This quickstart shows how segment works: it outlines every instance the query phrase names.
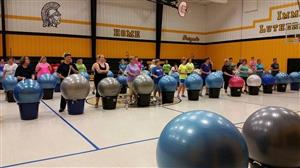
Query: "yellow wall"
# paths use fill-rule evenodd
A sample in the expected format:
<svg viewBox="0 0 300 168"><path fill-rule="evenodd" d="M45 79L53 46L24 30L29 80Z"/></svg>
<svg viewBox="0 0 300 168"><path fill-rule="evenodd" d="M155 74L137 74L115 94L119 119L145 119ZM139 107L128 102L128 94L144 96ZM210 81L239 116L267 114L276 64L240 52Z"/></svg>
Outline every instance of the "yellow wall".
<svg viewBox="0 0 300 168"><path fill-rule="evenodd" d="M161 59L182 59L180 58L185 57L187 58L192 56L193 55L195 59L200 59L205 57L205 47L204 45L190 44L182 44L166 43L162 43L161 46Z"/></svg>
<svg viewBox="0 0 300 168"><path fill-rule="evenodd" d="M97 42L97 54L103 54L108 58L125 58L126 53L127 51L130 55L137 56L140 58L149 58L147 59L155 58L155 53L156 49L155 48L156 46L154 42L146 42L128 41L108 40L98 39Z"/></svg>
<svg viewBox="0 0 300 168"><path fill-rule="evenodd" d="M58 56L63 55L63 53L67 52L71 53L74 57L91 57L90 39L80 38L58 37L45 36L25 35L14 35L8 34L6 38L7 38L7 52L8 56L39 56L43 55L48 56Z"/></svg>
<svg viewBox="0 0 300 168"><path fill-rule="evenodd" d="M261 40L257 41L239 42L230 43L216 44L208 45L206 48L206 55L211 57L214 63L214 68L219 69L222 67L225 58L233 57L236 63L240 58L246 58L249 60L253 55L256 59L260 58L265 66L268 70L271 64L274 57L278 58L279 63L282 71L287 71L287 58L300 58L300 43L293 44L285 42L285 39L273 39L271 40Z"/></svg>

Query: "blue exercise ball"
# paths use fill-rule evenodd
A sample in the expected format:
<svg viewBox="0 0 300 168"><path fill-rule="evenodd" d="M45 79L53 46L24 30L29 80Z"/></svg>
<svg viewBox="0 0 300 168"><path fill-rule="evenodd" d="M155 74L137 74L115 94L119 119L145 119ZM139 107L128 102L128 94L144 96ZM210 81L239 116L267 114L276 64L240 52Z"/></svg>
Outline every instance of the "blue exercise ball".
<svg viewBox="0 0 300 168"><path fill-rule="evenodd" d="M121 85L126 86L127 84L127 77L123 75L119 75L117 78L118 81Z"/></svg>
<svg viewBox="0 0 300 168"><path fill-rule="evenodd" d="M201 90L201 89L203 86L203 81L201 77L197 74L192 74L188 76L185 81L185 85L188 91L189 90Z"/></svg>
<svg viewBox="0 0 300 168"><path fill-rule="evenodd" d="M14 87L16 86L18 82L17 78L11 75L7 75L9 76L6 76L2 83L3 87L4 90L7 91L13 91Z"/></svg>
<svg viewBox="0 0 300 168"><path fill-rule="evenodd" d="M151 75L150 71L146 70L143 70L142 73L146 75L151 76Z"/></svg>
<svg viewBox="0 0 300 168"><path fill-rule="evenodd" d="M170 75L170 76L174 77L177 81L177 82L181 81L179 79L179 73L177 72L175 72Z"/></svg>
<svg viewBox="0 0 300 168"><path fill-rule="evenodd" d="M114 75L112 71L108 71L107 76L108 77L114 77Z"/></svg>
<svg viewBox="0 0 300 168"><path fill-rule="evenodd" d="M289 80L289 75L285 73L279 72L281 73L279 73L275 76L276 82L276 84L288 84L290 79Z"/></svg>
<svg viewBox="0 0 300 168"><path fill-rule="evenodd" d="M175 92L177 87L177 81L174 77L167 75L165 76L163 76L159 81L158 85L161 91L164 92Z"/></svg>
<svg viewBox="0 0 300 168"><path fill-rule="evenodd" d="M40 85L43 89L51 89L55 88L55 87L57 84L57 80L53 75L49 74L44 74L40 76L37 80Z"/></svg>
<svg viewBox="0 0 300 168"><path fill-rule="evenodd" d="M222 88L224 81L223 82L223 77L219 74L215 72L214 72L210 74L206 77L205 83L206 81L206 86L209 88Z"/></svg>
<svg viewBox="0 0 300 168"><path fill-rule="evenodd" d="M18 82L18 83L14 89L13 92L14 99L15 99L17 103L35 103L40 102L43 96L43 90L39 83L37 81L29 79L28 79Z"/></svg>
<svg viewBox="0 0 300 168"><path fill-rule="evenodd" d="M157 146L157 151L156 151L158 167L162 168L173 167L186 167L213 168L248 168L248 151L246 143L238 129L227 119L215 113L207 111L190 111L182 114L173 119L166 125L161 134Z"/></svg>
<svg viewBox="0 0 300 168"><path fill-rule="evenodd" d="M52 74L57 80L58 85L61 81L61 80L57 73L56 72Z"/></svg>
<svg viewBox="0 0 300 168"><path fill-rule="evenodd" d="M270 74L264 74L262 77L262 85L274 85L275 83L275 78Z"/></svg>
<svg viewBox="0 0 300 168"><path fill-rule="evenodd" d="M3 71L0 71L0 83L2 83L3 77Z"/></svg>
<svg viewBox="0 0 300 168"><path fill-rule="evenodd" d="M300 73L296 72L293 72L289 74L290 81L293 83L300 83Z"/></svg>
<svg viewBox="0 0 300 168"><path fill-rule="evenodd" d="M221 71L216 71L215 73L221 76L223 76L223 72Z"/></svg>
<svg viewBox="0 0 300 168"><path fill-rule="evenodd" d="M89 82L90 78L90 75L86 72L81 72L80 75L81 75L87 79Z"/></svg>

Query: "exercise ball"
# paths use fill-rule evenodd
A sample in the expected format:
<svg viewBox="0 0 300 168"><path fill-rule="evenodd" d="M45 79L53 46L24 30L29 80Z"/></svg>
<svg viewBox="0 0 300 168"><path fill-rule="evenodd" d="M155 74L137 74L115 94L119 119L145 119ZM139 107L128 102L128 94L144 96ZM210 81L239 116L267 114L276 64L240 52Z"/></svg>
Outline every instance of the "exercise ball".
<svg viewBox="0 0 300 168"><path fill-rule="evenodd" d="M72 74L64 79L61 84L61 89L62 95L65 99L70 100L80 100L85 99L88 95L90 91L90 85L88 80L86 80L86 78L78 74Z"/></svg>
<svg viewBox="0 0 300 168"><path fill-rule="evenodd" d="M221 71L216 71L215 73L221 76L223 76L223 72Z"/></svg>
<svg viewBox="0 0 300 168"><path fill-rule="evenodd" d="M156 155L158 166L159 168L175 167L182 168L180 167L218 168L248 168L248 151L246 143L238 129L227 119L215 113L207 111L190 111L182 114L176 117L167 124L160 135L157 146Z"/></svg>
<svg viewBox="0 0 300 168"><path fill-rule="evenodd" d="M108 97L117 96L119 93L121 89L121 85L118 81L118 80L112 77L107 77L100 81L97 87L98 87L98 91L100 95L104 97Z"/></svg>
<svg viewBox="0 0 300 168"><path fill-rule="evenodd" d="M34 80L28 79L18 82L17 84L14 88L13 93L14 98L17 103L35 103L40 102L43 96L43 92L42 88L38 82Z"/></svg>
<svg viewBox="0 0 300 168"><path fill-rule="evenodd" d="M2 83L3 87L4 90L7 91L13 91L15 86L16 86L18 82L17 78L11 75L7 75L9 76L6 76Z"/></svg>
<svg viewBox="0 0 300 168"><path fill-rule="evenodd" d="M275 78L270 74L264 74L262 77L262 85L274 85L275 83Z"/></svg>
<svg viewBox="0 0 300 168"><path fill-rule="evenodd" d="M89 81L90 79L90 75L86 72L80 72L80 76L81 75L84 77Z"/></svg>
<svg viewBox="0 0 300 168"><path fill-rule="evenodd" d="M251 75L247 78L247 85L252 87L256 87L261 86L262 82L261 78L257 75L255 74Z"/></svg>
<svg viewBox="0 0 300 168"><path fill-rule="evenodd" d="M206 81L206 86L209 88L222 88L223 84L224 80L223 82L223 77L219 74L215 72L214 72L210 74L206 77L205 83Z"/></svg>
<svg viewBox="0 0 300 168"><path fill-rule="evenodd" d="M179 81L179 73L177 72L175 72L170 75L170 76L174 77L177 81L178 83Z"/></svg>
<svg viewBox="0 0 300 168"><path fill-rule="evenodd" d="M60 77L58 76L57 72L56 72L52 74L57 80L57 84L59 84L61 81Z"/></svg>
<svg viewBox="0 0 300 168"><path fill-rule="evenodd" d="M271 106L260 109L254 113L248 118L244 124L242 131L245 139L248 145L250 158L261 163L269 166L280 167L300 167L300 116L296 113L286 108L280 107Z"/></svg>
<svg viewBox="0 0 300 168"><path fill-rule="evenodd" d="M0 71L0 83L2 83L3 77L3 71Z"/></svg>
<svg viewBox="0 0 300 168"><path fill-rule="evenodd" d="M292 72L291 74L290 72L289 79L290 77L290 82L293 83L300 83L300 73L296 72Z"/></svg>
<svg viewBox="0 0 300 168"><path fill-rule="evenodd" d="M152 79L150 79L152 78L146 75L140 75L136 77L133 82L133 89L136 94L149 94L153 91L154 87L154 83Z"/></svg>
<svg viewBox="0 0 300 168"><path fill-rule="evenodd" d="M107 76L108 77L114 77L114 75L112 71L108 71Z"/></svg>
<svg viewBox="0 0 300 168"><path fill-rule="evenodd" d="M230 78L229 83L229 87L232 88L242 88L243 87L245 83L243 79L241 77L237 76L234 76Z"/></svg>
<svg viewBox="0 0 300 168"><path fill-rule="evenodd" d="M146 70L144 70L143 69L142 74L146 75L151 76L151 75L150 71Z"/></svg>
<svg viewBox="0 0 300 168"><path fill-rule="evenodd" d="M197 74L192 74L188 76L185 81L185 85L188 91L189 90L201 90L201 89L203 86L203 81L201 77Z"/></svg>
<svg viewBox="0 0 300 168"><path fill-rule="evenodd" d="M44 74L40 76L37 80L40 85L43 89L51 89L55 88L55 87L57 84L57 79L55 78L56 77L50 74Z"/></svg>
<svg viewBox="0 0 300 168"><path fill-rule="evenodd" d="M288 74L280 72L281 73L279 73L275 76L276 82L276 84L288 84L289 82L289 78Z"/></svg>
<svg viewBox="0 0 300 168"><path fill-rule="evenodd" d="M163 92L175 92L177 87L177 82L175 78L171 76L167 75L165 76L163 76L159 81L158 85L162 93Z"/></svg>
<svg viewBox="0 0 300 168"><path fill-rule="evenodd" d="M127 86L127 77L123 75L119 75L117 78L118 81L121 85L126 86Z"/></svg>

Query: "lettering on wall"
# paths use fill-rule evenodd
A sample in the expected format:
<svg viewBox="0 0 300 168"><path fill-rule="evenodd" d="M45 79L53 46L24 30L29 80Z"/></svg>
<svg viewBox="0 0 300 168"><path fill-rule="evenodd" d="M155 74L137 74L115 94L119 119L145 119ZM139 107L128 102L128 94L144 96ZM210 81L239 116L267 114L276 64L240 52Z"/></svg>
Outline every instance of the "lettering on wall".
<svg viewBox="0 0 300 168"><path fill-rule="evenodd" d="M200 40L200 38L198 36L194 37L189 36L187 35L183 35L182 41L183 40L184 41L195 42L199 42Z"/></svg>
<svg viewBox="0 0 300 168"><path fill-rule="evenodd" d="M136 30L132 30L120 29L114 29L114 37L120 37L135 38L140 38L140 31Z"/></svg>
<svg viewBox="0 0 300 168"><path fill-rule="evenodd" d="M279 21L287 21L284 23L279 24L261 25L259 27L259 33L264 33L279 32L287 30L296 30L300 29L300 22L290 22L289 20L291 19L300 18L300 10L292 10L290 11L286 11L288 12L282 11L278 11L276 16L276 20Z"/></svg>
<svg viewBox="0 0 300 168"><path fill-rule="evenodd" d="M43 23L43 27L53 27L57 28L57 27L61 22L61 13L57 10L59 9L61 5L59 3L55 2L49 2L45 4L41 10L41 16Z"/></svg>

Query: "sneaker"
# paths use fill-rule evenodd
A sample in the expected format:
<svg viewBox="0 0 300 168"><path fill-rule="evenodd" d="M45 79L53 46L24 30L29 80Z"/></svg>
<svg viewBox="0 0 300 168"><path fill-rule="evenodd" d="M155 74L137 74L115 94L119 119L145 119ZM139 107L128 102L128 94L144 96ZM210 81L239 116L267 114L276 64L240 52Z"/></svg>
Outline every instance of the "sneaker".
<svg viewBox="0 0 300 168"><path fill-rule="evenodd" d="M182 95L182 97L187 97L184 95Z"/></svg>
<svg viewBox="0 0 300 168"><path fill-rule="evenodd" d="M62 112L64 112L64 109L59 109L60 114Z"/></svg>

